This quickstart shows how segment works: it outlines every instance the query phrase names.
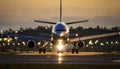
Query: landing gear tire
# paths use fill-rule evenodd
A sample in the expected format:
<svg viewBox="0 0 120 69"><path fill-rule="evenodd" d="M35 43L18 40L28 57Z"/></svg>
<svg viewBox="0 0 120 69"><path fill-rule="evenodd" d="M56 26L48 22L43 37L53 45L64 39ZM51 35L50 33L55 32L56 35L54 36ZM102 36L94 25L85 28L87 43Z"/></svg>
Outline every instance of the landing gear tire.
<svg viewBox="0 0 120 69"><path fill-rule="evenodd" d="M46 49L44 48L39 48L39 52L41 55L42 51L45 55L46 52Z"/></svg>
<svg viewBox="0 0 120 69"><path fill-rule="evenodd" d="M39 51L40 55L42 51L40 47Z"/></svg>
<svg viewBox="0 0 120 69"><path fill-rule="evenodd" d="M63 53L63 51L57 51L57 53Z"/></svg>
<svg viewBox="0 0 120 69"><path fill-rule="evenodd" d="M72 54L74 54L76 52L77 55L79 51L78 50L78 49L72 49Z"/></svg>
<svg viewBox="0 0 120 69"><path fill-rule="evenodd" d="M76 49L76 54L78 54L78 49Z"/></svg>
<svg viewBox="0 0 120 69"><path fill-rule="evenodd" d="M46 53L46 49L43 49L43 53L45 54Z"/></svg>
<svg viewBox="0 0 120 69"><path fill-rule="evenodd" d="M74 54L74 49L72 49L72 54Z"/></svg>

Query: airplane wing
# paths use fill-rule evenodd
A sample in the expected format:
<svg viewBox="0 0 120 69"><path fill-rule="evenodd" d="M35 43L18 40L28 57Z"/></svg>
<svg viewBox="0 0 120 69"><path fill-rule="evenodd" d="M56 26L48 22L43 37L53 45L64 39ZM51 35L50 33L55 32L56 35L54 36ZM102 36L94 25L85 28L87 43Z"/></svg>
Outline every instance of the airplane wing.
<svg viewBox="0 0 120 69"><path fill-rule="evenodd" d="M119 35L120 33L116 32L114 33L110 33L97 35L86 36L82 37L71 38L70 41L71 42L75 42L80 40L84 40L91 39L104 37L116 35Z"/></svg>
<svg viewBox="0 0 120 69"><path fill-rule="evenodd" d="M50 41L50 38L45 38L33 36L22 35L12 34L0 34L0 36L6 37L10 36L8 37L17 37L23 39L27 39L27 40L31 39L37 41Z"/></svg>

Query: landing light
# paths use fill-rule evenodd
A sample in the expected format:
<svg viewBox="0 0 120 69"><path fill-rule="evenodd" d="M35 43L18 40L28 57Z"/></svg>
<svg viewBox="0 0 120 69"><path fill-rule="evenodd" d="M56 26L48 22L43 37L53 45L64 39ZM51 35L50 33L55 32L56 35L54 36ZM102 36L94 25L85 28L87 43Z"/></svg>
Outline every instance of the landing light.
<svg viewBox="0 0 120 69"><path fill-rule="evenodd" d="M63 59L60 55L58 58L58 63L61 64Z"/></svg>
<svg viewBox="0 0 120 69"><path fill-rule="evenodd" d="M57 48L59 50L63 50L63 45L58 45Z"/></svg>
<svg viewBox="0 0 120 69"><path fill-rule="evenodd" d="M75 34L76 37L78 37L78 34Z"/></svg>
<svg viewBox="0 0 120 69"><path fill-rule="evenodd" d="M61 38L63 35L64 34L60 34Z"/></svg>

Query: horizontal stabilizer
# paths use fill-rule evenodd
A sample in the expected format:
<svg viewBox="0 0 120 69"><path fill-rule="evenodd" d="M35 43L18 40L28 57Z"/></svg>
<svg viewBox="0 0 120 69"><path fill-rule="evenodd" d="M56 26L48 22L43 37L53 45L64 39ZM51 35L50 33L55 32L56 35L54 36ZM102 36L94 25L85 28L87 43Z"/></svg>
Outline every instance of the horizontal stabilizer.
<svg viewBox="0 0 120 69"><path fill-rule="evenodd" d="M56 24L56 22L52 22L44 21L34 20L34 22L44 23L51 24Z"/></svg>
<svg viewBox="0 0 120 69"><path fill-rule="evenodd" d="M72 24L80 23L87 22L90 20L84 20L80 21L70 22L66 23L67 25Z"/></svg>

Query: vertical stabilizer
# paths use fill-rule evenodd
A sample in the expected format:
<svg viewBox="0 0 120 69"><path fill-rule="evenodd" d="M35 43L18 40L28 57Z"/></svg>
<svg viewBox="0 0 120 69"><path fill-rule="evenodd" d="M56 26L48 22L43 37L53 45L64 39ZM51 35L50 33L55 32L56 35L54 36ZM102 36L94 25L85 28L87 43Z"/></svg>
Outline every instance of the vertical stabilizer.
<svg viewBox="0 0 120 69"><path fill-rule="evenodd" d="M62 0L60 0L60 22L62 22Z"/></svg>

